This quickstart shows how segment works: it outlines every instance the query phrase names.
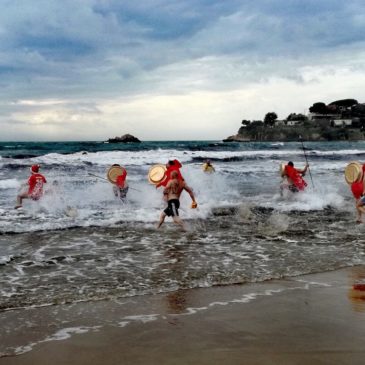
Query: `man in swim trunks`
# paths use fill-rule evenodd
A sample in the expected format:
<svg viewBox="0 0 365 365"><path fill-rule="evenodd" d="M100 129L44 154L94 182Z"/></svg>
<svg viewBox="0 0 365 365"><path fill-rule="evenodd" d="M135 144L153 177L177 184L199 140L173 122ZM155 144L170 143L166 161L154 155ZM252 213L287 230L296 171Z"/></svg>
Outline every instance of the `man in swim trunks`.
<svg viewBox="0 0 365 365"><path fill-rule="evenodd" d="M47 182L44 176L39 173L40 166L38 165L33 165L30 169L32 175L29 178L27 184L29 187L27 192L20 193L17 197L17 203L15 207L15 209L22 207L22 200L25 199L39 200L42 197L43 193L43 185Z"/></svg>
<svg viewBox="0 0 365 365"><path fill-rule="evenodd" d="M175 224L179 225L185 230L184 222L180 219L178 210L180 206L180 197L183 190L187 191L190 196L192 200L192 208L196 208L197 206L193 192L190 187L187 186L184 180L179 179L179 173L176 171L171 171L171 178L164 190L164 195L167 201L168 205L166 209L162 212L160 218L157 228L160 228L164 221L167 216L171 216Z"/></svg>

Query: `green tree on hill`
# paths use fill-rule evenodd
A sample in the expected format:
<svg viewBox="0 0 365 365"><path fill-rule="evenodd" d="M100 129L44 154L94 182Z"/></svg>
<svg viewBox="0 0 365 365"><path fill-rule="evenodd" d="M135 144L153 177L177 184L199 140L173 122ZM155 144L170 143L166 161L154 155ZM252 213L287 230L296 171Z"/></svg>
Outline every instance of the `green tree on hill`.
<svg viewBox="0 0 365 365"><path fill-rule="evenodd" d="M286 120L289 121L295 120L298 121L306 121L308 119L304 114L298 113L300 114L292 113L290 114L289 114Z"/></svg>
<svg viewBox="0 0 365 365"><path fill-rule="evenodd" d="M341 99L343 100L338 100L330 103L329 106L332 106L349 108L353 106L358 104L358 101L355 99Z"/></svg>
<svg viewBox="0 0 365 365"><path fill-rule="evenodd" d="M264 120L264 125L267 126L272 126L274 125L276 120L278 117L276 113L274 112L270 112L266 114Z"/></svg>
<svg viewBox="0 0 365 365"><path fill-rule="evenodd" d="M328 109L325 103L321 102L316 102L318 103L314 103L309 109L310 112L313 113L326 114L328 111Z"/></svg>

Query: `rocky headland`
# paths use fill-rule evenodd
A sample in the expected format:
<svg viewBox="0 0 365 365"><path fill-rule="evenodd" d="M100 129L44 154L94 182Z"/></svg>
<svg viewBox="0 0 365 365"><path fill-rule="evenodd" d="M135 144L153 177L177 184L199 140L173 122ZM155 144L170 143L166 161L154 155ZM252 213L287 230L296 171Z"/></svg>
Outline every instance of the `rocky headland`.
<svg viewBox="0 0 365 365"><path fill-rule="evenodd" d="M270 112L266 114L263 121L259 120L251 121L247 120L243 120L241 126L236 134L228 137L222 141L227 142L275 141L282 142L298 141L301 138L307 141L322 141L345 140L352 141L365 140L365 103L360 104L354 99L343 99L331 103L327 105L321 102L315 103L310 107L308 115L292 113L284 120L279 120L275 112Z"/></svg>

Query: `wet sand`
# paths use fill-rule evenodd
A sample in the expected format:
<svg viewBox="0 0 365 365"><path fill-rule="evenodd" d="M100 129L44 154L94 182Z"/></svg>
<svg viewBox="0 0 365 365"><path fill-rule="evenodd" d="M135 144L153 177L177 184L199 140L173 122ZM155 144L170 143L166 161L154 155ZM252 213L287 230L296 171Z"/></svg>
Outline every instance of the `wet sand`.
<svg viewBox="0 0 365 365"><path fill-rule="evenodd" d="M364 285L352 285L365 283L365 266L324 273L314 274L262 283L189 290L151 296L143 296L106 301L57 306L27 310L23 309L1 313L0 324L3 330L0 336L1 350L5 357L0 358L0 365L49 364L57 365L62 364L94 365L99 364L185 364L307 364L360 364L365 362L365 296ZM18 344L28 345L23 354L15 356L9 349ZM21 321L32 323L22 327ZM11 331L12 326L18 330Z"/></svg>

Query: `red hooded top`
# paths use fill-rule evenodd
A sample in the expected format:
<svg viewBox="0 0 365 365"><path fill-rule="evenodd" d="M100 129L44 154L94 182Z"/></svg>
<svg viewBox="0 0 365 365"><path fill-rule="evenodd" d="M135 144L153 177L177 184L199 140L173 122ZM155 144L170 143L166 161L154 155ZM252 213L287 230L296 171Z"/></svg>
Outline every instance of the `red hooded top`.
<svg viewBox="0 0 365 365"><path fill-rule="evenodd" d="M300 174L293 166L287 165L285 167L285 173L291 180L295 186L298 190L302 191L306 188L307 184Z"/></svg>
<svg viewBox="0 0 365 365"><path fill-rule="evenodd" d="M166 171L165 170L165 175L163 179L160 183L156 185L156 188L162 186L166 187L167 183L171 180L171 174L173 171L177 171L178 175L178 180L184 180L183 176L181 174L180 170L179 170L182 166L180 162L179 161L175 159L174 161L173 159L174 165L169 165Z"/></svg>

